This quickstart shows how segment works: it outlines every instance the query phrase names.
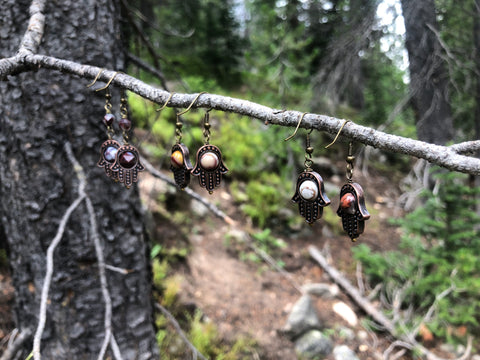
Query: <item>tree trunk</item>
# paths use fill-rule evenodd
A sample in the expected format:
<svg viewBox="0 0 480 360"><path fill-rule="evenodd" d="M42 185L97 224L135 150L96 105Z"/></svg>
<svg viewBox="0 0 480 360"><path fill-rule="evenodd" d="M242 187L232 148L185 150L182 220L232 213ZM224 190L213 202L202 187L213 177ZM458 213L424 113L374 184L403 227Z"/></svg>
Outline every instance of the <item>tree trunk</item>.
<svg viewBox="0 0 480 360"><path fill-rule="evenodd" d="M401 0L406 31L406 47L409 55L410 85L410 90L412 94L412 106L415 113L417 132L419 140L437 144L444 144L453 139L454 133L453 123L448 94L449 77L444 64L440 56L440 45L434 31L437 27L434 0Z"/></svg>
<svg viewBox="0 0 480 360"><path fill-rule="evenodd" d="M63 149L65 142L69 141L87 176L87 193L92 200L95 210L106 264L133 270L127 275L107 271L107 280L113 304L112 329L124 359L150 359L159 358L153 323L148 253L143 224L142 212L137 189L128 190L110 180L96 164L99 158L99 149L106 136L102 120L104 113L103 92L97 93L85 87L87 81L54 72L40 70L24 73L0 83L0 216L9 246L13 280L16 289L15 318L19 330L30 328L34 332L38 322L39 302L46 269L46 250L56 233L62 215L77 196L78 181L74 170ZM42 340L42 354L45 359L96 359L104 337L104 321L105 307L100 286L96 256L90 233L89 220L84 202L73 214L68 223L63 238L54 255L54 271L49 298L45 331ZM39 52L101 67L120 69L124 68L124 57L121 46L118 3L111 0L47 2L45 34ZM0 0L1 57L14 55L28 24L29 0ZM31 342L23 352L23 359L31 350ZM114 95L114 109L118 109L118 100ZM119 89L111 89L115 96Z"/></svg>

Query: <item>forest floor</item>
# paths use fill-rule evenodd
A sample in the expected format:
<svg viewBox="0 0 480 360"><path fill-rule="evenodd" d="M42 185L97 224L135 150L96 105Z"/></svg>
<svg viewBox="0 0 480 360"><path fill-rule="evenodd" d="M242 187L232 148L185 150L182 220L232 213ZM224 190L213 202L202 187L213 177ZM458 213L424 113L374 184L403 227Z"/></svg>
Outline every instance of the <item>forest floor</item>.
<svg viewBox="0 0 480 360"><path fill-rule="evenodd" d="M355 173L356 181L363 185L366 193L367 206L372 216L366 224L366 232L353 244L348 237L330 229L320 221L311 226L306 225L289 235L277 235L287 243L287 247L276 251L271 255L284 263L284 269L289 275L277 271L265 263L239 259L245 249L227 240L231 234L240 229L249 232L252 228L233 201L227 184L210 196L193 181L192 188L217 206L236 222L235 226L227 224L194 201L188 199L189 206L195 207L186 229L176 229L170 218L157 215L160 206L156 200L162 192L169 193L165 201L167 205L176 192L148 174L141 174L140 191L146 207L153 213L152 236L164 239L163 246L179 247L179 241L188 242L189 254L173 270L180 279L179 302L198 309L216 326L221 337L227 343L232 343L241 336L253 340L259 359L273 360L282 359L296 359L293 343L280 333L294 304L302 296L297 288L310 283L332 283L329 278L308 254L308 246L313 245L327 252L330 262L356 286L356 264L352 254L352 248L363 242L376 251L396 249L400 237L398 229L388 223L388 219L403 214L397 203L400 192L389 178L372 172L365 178L359 171ZM314 298L320 319L326 329L351 328L356 334L363 333L363 337L357 336L350 338L338 337L338 331L332 331L334 345L345 344L356 353L360 359L378 359L392 341L385 334L372 332L366 325L365 316L355 303L347 296L341 293L334 299ZM9 311L13 300L14 292L8 272L5 266L0 273L0 349L5 346L6 335L12 331L13 325ZM341 300L352 308L360 320L356 326L349 325L332 310L333 304ZM331 198L332 204L324 211L337 211L338 198ZM332 185L340 188L344 181L340 176L334 176ZM286 206L296 212L296 205L288 202ZM326 359L334 359L332 355Z"/></svg>

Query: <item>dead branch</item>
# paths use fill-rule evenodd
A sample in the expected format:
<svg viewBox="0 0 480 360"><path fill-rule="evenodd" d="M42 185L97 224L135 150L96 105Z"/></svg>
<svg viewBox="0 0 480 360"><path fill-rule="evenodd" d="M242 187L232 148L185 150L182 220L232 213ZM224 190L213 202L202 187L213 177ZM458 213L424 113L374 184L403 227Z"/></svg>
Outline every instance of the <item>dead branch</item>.
<svg viewBox="0 0 480 360"><path fill-rule="evenodd" d="M39 322L34 336L33 347L34 360L41 360L40 347L41 349L41 341L46 321L48 298L53 272L54 263L53 259L54 251L62 239L68 220L74 211L86 197L84 190L86 184L84 175L83 178L79 176L79 182L78 191L79 195L72 204L68 207L61 220L55 237L50 244L47 250L46 261L46 273L42 288L39 315ZM77 168L75 169L78 177Z"/></svg>
<svg viewBox="0 0 480 360"><path fill-rule="evenodd" d="M13 334L12 333L12 338L10 340L7 348L0 359L1 360L10 360L14 359L18 352L26 341L31 338L32 332L30 329L26 329L23 331L15 339Z"/></svg>
<svg viewBox="0 0 480 360"><path fill-rule="evenodd" d="M397 331L393 322L385 316L382 312L375 308L367 298L363 297L357 289L336 269L329 265L327 261L318 248L314 246L309 246L309 252L313 259L324 269L334 282L338 284L356 303L364 311L379 325L397 340L386 350L390 352L397 346L402 346L409 349L416 349L428 360L445 360L436 355L416 341L413 334L404 334ZM465 352L459 359L466 359L469 355L471 351L471 343L472 339L471 336L468 340L467 348ZM443 291L440 295L445 296Z"/></svg>
<svg viewBox="0 0 480 360"><path fill-rule="evenodd" d="M192 353L195 359L196 359L197 355L200 359L204 360L207 360L200 352L188 339L181 328L179 324L173 315L164 307L158 303L155 303L155 307L164 314L175 329L178 334L182 339L188 347Z"/></svg>
<svg viewBox="0 0 480 360"><path fill-rule="evenodd" d="M379 149L421 158L450 170L472 174L480 176L480 159L468 156L460 155L449 147L432 144L399 136L389 134L356 124L350 121L343 127L342 136ZM275 109L253 102L230 97L211 94L202 94L194 104L194 108L207 108L240 114L261 120L267 123L280 126L295 127L302 112L298 111L289 111L279 112ZM94 79L102 69L94 66L85 65L70 61L42 55L27 55L23 57L15 57L0 60L0 78L21 71L26 71L30 68L37 67L60 71L87 79ZM111 83L129 90L143 97L159 104L163 104L170 98L170 93L153 87L131 76L119 73ZM312 128L335 135L346 120L317 114L305 114L300 127L308 129ZM187 108L198 94L184 94L176 93L171 98L168 104L169 107ZM116 73L111 70L104 70L99 77L100 81L109 81ZM466 143L461 148L466 153Z"/></svg>
<svg viewBox="0 0 480 360"><path fill-rule="evenodd" d="M104 357L109 344L114 345L111 346L116 360L123 360L123 359L116 343L113 338L112 325L112 302L108 287L106 275L106 267L99 235L96 217L93 205L85 190L85 184L86 178L83 169L73 153L70 142L66 142L64 146L65 151L69 160L72 164L79 179L81 186L79 186L79 195L85 199L87 210L89 215L90 231L95 248L99 271L100 286L105 304L105 314L104 319L105 337L98 355L97 359L102 360Z"/></svg>

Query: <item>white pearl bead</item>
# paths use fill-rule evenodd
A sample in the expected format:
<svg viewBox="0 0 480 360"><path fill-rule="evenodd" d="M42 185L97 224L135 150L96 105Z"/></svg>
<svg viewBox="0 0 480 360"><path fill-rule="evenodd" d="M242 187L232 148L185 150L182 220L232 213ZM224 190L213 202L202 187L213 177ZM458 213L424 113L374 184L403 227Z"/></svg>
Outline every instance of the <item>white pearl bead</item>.
<svg viewBox="0 0 480 360"><path fill-rule="evenodd" d="M317 198L318 194L318 187L316 183L314 181L310 180L306 180L301 183L299 190L301 197L306 200L313 200Z"/></svg>
<svg viewBox="0 0 480 360"><path fill-rule="evenodd" d="M218 167L219 163L219 159L217 155L215 153L209 152L205 152L207 153L203 154L200 160L200 163L203 168L207 170L212 170Z"/></svg>

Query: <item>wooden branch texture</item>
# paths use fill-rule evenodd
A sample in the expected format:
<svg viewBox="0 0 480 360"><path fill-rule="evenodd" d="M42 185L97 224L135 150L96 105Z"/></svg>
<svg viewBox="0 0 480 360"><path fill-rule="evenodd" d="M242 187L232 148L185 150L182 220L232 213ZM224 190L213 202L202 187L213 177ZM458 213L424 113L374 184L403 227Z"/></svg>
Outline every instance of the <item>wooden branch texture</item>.
<svg viewBox="0 0 480 360"><path fill-rule="evenodd" d="M341 136L375 148L420 158L453 171L480 175L480 159L459 154L476 151L480 147L480 141L474 141L449 147L431 144L375 130L371 128L355 124L350 121L344 125ZM302 112L293 110L281 111L253 102L230 97L211 94L202 94L194 104L193 108L207 108L240 114L261 120L272 125L295 127ZM116 74L114 70L103 70L99 67L91 66L47 56L30 54L24 56L5 59L0 60L0 77L14 74L23 69L42 68L56 70L86 79L93 79L102 70L98 80L106 82ZM133 77L119 72L112 82L112 84L129 90L147 99L159 104L164 104L170 96L169 92L155 88ZM335 135L346 120L323 115L306 113L299 127L310 129L314 129ZM178 94L173 95L167 106L169 107L186 108L195 98L197 94Z"/></svg>

